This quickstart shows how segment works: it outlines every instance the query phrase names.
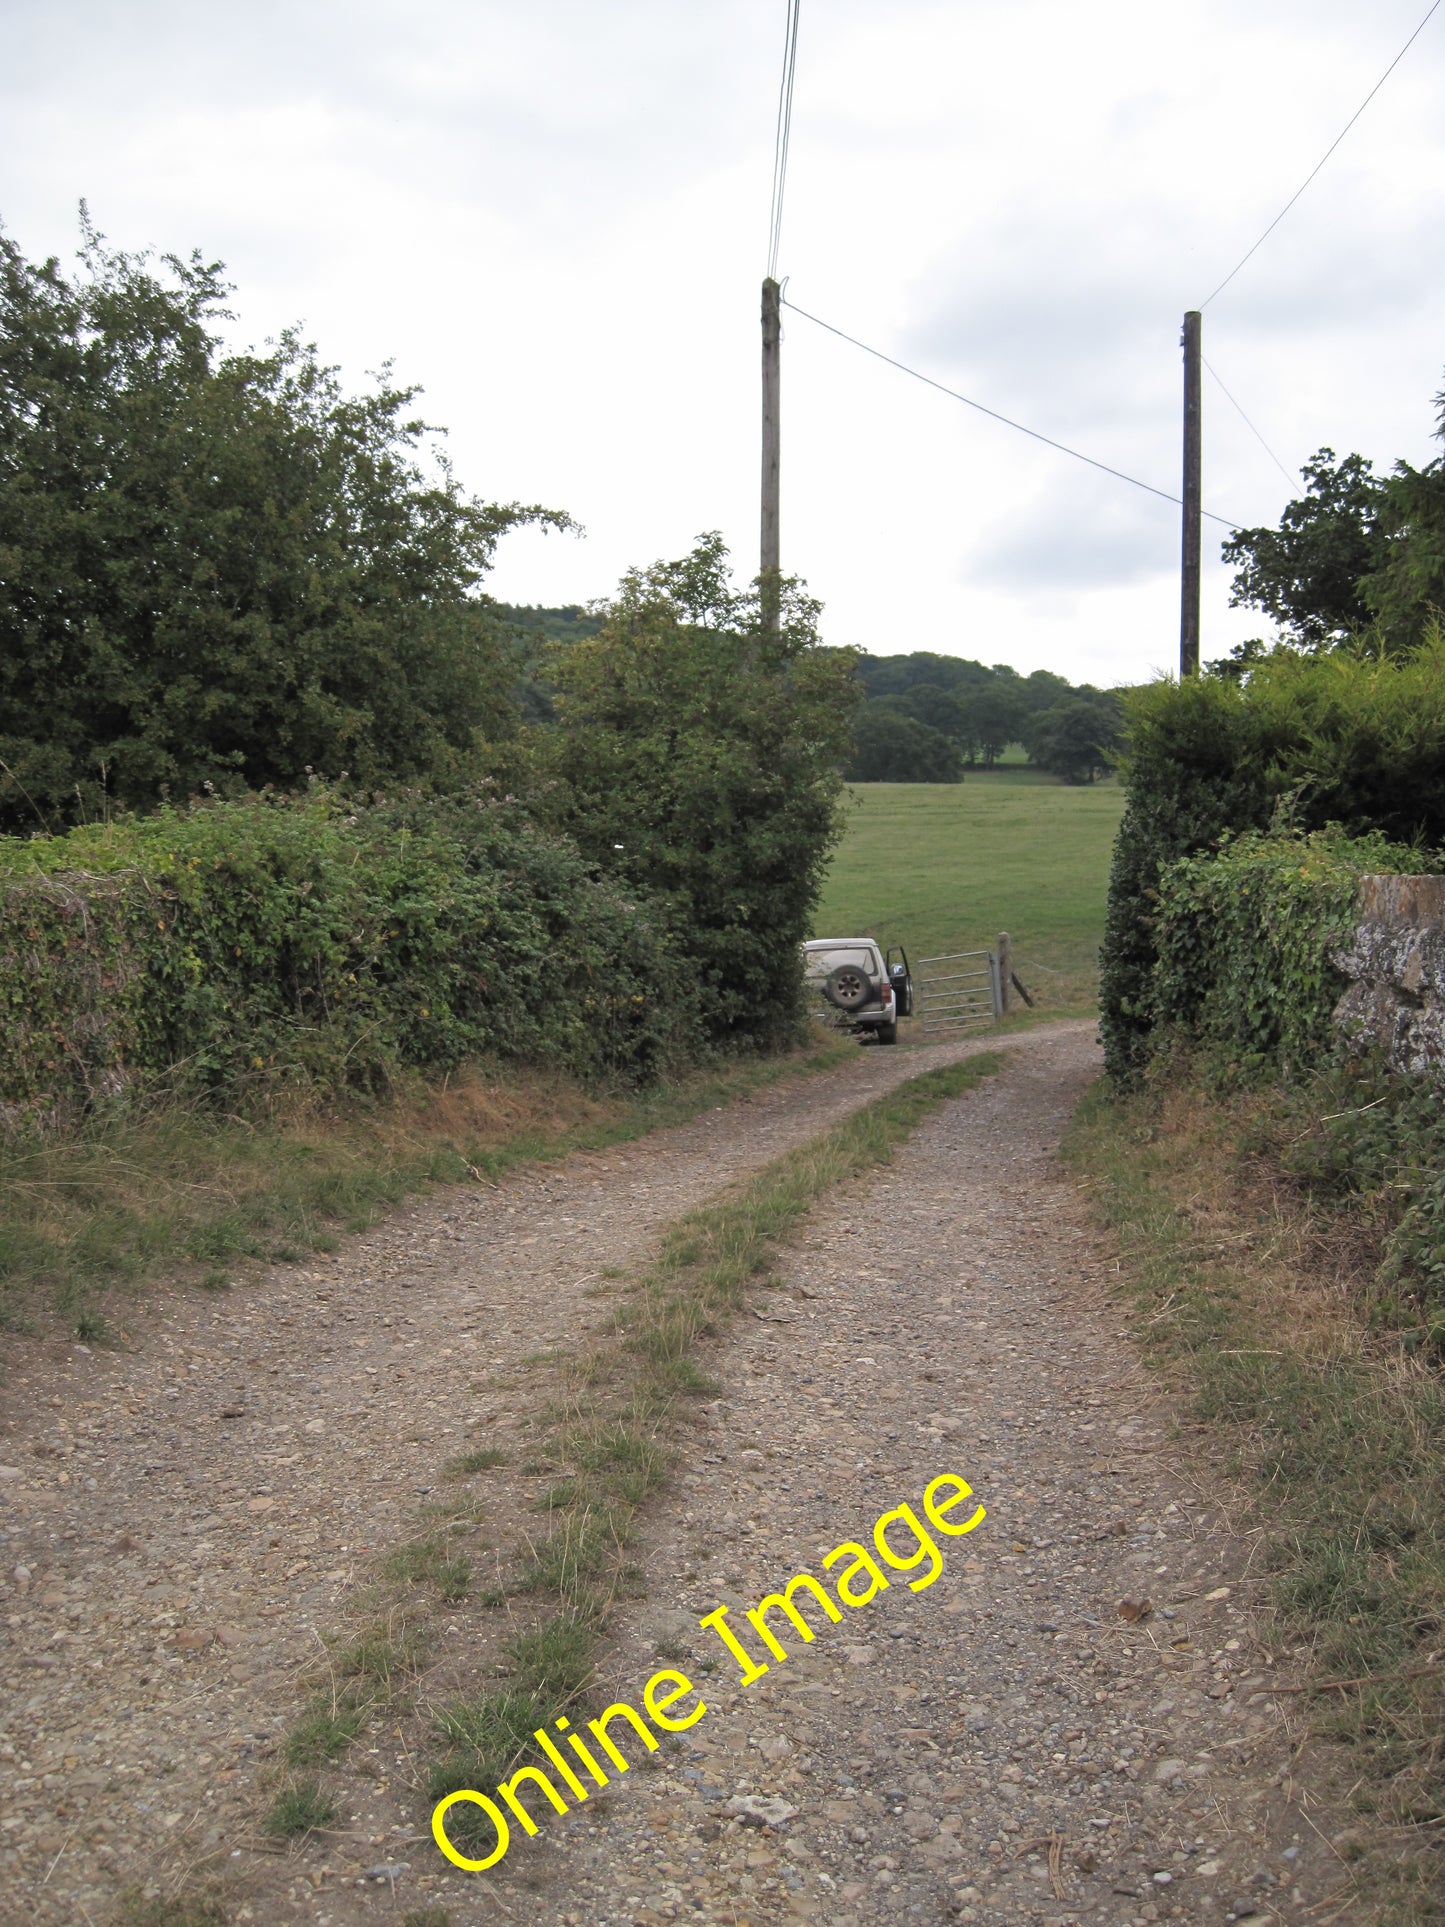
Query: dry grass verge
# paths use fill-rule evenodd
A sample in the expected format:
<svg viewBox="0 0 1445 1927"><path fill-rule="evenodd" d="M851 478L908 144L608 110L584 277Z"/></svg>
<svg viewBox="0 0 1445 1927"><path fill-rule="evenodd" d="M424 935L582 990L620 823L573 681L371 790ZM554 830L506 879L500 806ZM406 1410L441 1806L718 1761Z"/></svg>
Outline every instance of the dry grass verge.
<svg viewBox="0 0 1445 1927"><path fill-rule="evenodd" d="M105 1340L139 1289L167 1277L208 1289L224 1289L238 1264L299 1261L310 1251L335 1249L342 1233L363 1230L408 1196L437 1183L494 1181L508 1169L634 1139L782 1078L835 1067L853 1046L821 1035L801 1051L697 1074L643 1094L600 1094L562 1076L475 1070L388 1104L342 1111L312 1111L259 1123L176 1106L133 1121L95 1126L63 1142L0 1146L0 1329L41 1329L58 1317L92 1342Z"/></svg>
<svg viewBox="0 0 1445 1927"><path fill-rule="evenodd" d="M1423 1355L1370 1328L1375 1274L1369 1228L1337 1209L1322 1213L1269 1155L1271 1094L1220 1098L1184 1082L1123 1099L1100 1085L1080 1109L1065 1149L1123 1246L1139 1341L1154 1364L1192 1399L1195 1411L1227 1448L1268 1565L1276 1639L1303 1667L1315 1730L1341 1743L1350 1774L1340 1797L1365 1819L1336 1843L1346 1860L1359 1855L1356 1919L1413 1924L1445 1920L1445 1386Z"/></svg>

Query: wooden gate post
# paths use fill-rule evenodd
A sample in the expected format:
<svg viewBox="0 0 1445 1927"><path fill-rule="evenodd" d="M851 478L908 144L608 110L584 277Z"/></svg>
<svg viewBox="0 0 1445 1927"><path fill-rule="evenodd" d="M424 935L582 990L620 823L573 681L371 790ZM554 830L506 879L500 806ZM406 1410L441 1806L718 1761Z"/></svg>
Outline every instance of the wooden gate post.
<svg viewBox="0 0 1445 1927"><path fill-rule="evenodd" d="M997 938L997 952L1000 993L1001 1015L1008 1015L1011 1007L1011 985L1012 967L1011 938L1008 932L1000 932Z"/></svg>

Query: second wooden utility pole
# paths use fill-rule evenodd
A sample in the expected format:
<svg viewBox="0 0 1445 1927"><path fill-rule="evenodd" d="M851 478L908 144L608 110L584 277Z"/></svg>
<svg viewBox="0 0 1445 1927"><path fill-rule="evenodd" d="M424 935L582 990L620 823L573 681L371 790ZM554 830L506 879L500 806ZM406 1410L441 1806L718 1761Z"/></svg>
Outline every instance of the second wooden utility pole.
<svg viewBox="0 0 1445 1927"><path fill-rule="evenodd" d="M1184 353L1184 394L1181 574L1180 677L1198 675L1200 662L1202 421L1201 416L1201 312L1187 311L1181 339Z"/></svg>
<svg viewBox="0 0 1445 1927"><path fill-rule="evenodd" d="M770 277L762 282L762 439L760 588L764 626L775 632L780 626L781 581L779 515L780 493L780 284Z"/></svg>

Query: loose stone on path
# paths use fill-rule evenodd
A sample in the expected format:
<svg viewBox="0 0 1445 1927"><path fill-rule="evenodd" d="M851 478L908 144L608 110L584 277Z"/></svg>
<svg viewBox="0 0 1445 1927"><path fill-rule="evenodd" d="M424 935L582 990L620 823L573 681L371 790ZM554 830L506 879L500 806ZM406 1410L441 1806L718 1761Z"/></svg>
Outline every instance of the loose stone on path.
<svg viewBox="0 0 1445 1927"><path fill-rule="evenodd" d="M697 1727L476 1878L450 1871L431 1845L419 1722L453 1692L487 1690L507 1618L467 1600L440 1617L413 1724L377 1722L331 1774L342 1809L332 1831L282 1854L256 1830L321 1640L340 1628L377 1555L410 1536L450 1457L470 1443L502 1444L507 1465L486 1476L479 1586L534 1525L547 1470L528 1470L529 1425L555 1383L537 1348L582 1343L611 1316L604 1273L636 1270L668 1222L895 1082L959 1050L860 1051L841 1073L777 1090L626 1148L418 1204L338 1254L212 1299L160 1294L123 1354L17 1339L0 1403L0 1521L6 1643L0 1647L0 1922L108 1927L126 1885L220 1880L234 1922L345 1927L439 1906L453 1927L491 1923L828 1922L1142 1923L1302 1916L1337 1886L1337 1863L1289 1801L1290 1735L1253 1622L1242 1548L1228 1536L1206 1467L1191 1466L1103 1288L1114 1262L1055 1161L1061 1129L1098 1061L1089 1026L1065 1023L1008 1039L1009 1068L930 1118L887 1168L821 1205L758 1306L704 1362L725 1389L649 1512L636 1548L646 1597L618 1603L604 1682L623 1698L663 1662L699 1681L710 1710ZM947 1547L944 1575L915 1596L902 1579L746 1689L699 1618L726 1602L735 1616L947 1472L965 1476L989 1510L980 1529Z"/></svg>
<svg viewBox="0 0 1445 1927"><path fill-rule="evenodd" d="M894 1573L888 1593L806 1644L783 1637L791 1657L746 1691L711 1635L695 1632L679 1665L703 1686L710 1712L664 1762L570 1817L562 1851L530 1851L524 1865L534 1917L573 1922L829 1922L1140 1923L1245 1919L1256 1907L1293 1914L1337 1885L1334 1862L1275 1784L1291 1748L1239 1581L1242 1556L1177 1454L1169 1411L1130 1350L1102 1284L1114 1263L1055 1161L1060 1131L1097 1063L1091 1038L1077 1033L1026 1056L926 1122L889 1167L822 1205L780 1269L789 1326L744 1321L710 1366L728 1387L715 1419L646 1536L648 1598L681 1600L700 1618L722 1601L741 1611L847 1537L867 1544L873 1520L947 1470L968 1478L989 1514L976 1533L947 1545L944 1575L917 1595ZM624 1634L608 1675L619 1691L657 1662L655 1645ZM762 1836L737 1813L738 1801L783 1797L800 1811ZM1152 1599L1130 1620L1120 1601Z"/></svg>

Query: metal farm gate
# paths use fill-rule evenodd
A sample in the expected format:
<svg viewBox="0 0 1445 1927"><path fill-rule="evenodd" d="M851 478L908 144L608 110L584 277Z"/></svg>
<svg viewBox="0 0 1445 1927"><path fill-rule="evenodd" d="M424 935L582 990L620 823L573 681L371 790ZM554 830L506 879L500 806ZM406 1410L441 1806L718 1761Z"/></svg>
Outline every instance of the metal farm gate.
<svg viewBox="0 0 1445 1927"><path fill-rule="evenodd" d="M958 1031L990 1025L1003 1013L1002 985L998 957L992 950L919 958L914 980L915 1010L920 1030L939 1032Z"/></svg>

